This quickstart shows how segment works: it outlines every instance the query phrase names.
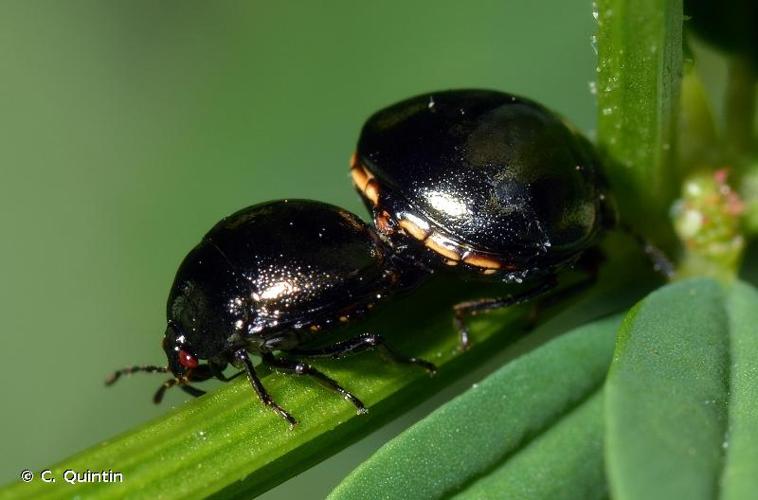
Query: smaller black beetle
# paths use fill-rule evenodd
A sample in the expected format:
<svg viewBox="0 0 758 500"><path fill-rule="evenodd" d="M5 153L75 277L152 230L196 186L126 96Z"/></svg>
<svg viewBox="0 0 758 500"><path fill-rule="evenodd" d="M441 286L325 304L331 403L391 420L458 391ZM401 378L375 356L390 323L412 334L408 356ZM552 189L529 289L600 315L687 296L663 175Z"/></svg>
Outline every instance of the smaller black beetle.
<svg viewBox="0 0 758 500"><path fill-rule="evenodd" d="M258 353L269 366L286 373L311 376L321 384L337 392L356 406L358 414L367 411L361 401L335 381L298 358L338 358L378 348L389 358L397 362L417 365L433 373L435 367L431 363L402 355L387 345L380 335L366 334L317 349L306 349L308 342L321 338L322 334L363 314L390 293L414 284L419 276L398 266L391 249L383 244L374 231L353 214L334 206L314 201L283 200L248 207L220 221L185 258L176 275L167 303L167 326L163 344L169 366L133 366L115 372L105 381L109 386L122 375L138 372L157 372L174 374L156 392L154 402L159 403L167 389L175 385L196 397L204 392L189 384L213 378L229 380L222 371L230 364L246 373L258 397L293 426L297 421L270 398L256 374L248 352Z"/></svg>

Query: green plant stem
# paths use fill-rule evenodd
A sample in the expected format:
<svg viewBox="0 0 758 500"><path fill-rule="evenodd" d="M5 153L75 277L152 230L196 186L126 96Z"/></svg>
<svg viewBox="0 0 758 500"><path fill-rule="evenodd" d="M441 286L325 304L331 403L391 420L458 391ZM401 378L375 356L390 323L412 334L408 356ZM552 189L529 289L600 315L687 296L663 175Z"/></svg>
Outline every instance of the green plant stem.
<svg viewBox="0 0 758 500"><path fill-rule="evenodd" d="M669 206L676 195L678 183L675 177L675 144L683 49L682 30L682 0L599 0L597 4L598 22L598 142L607 162L607 173L619 203L622 216L632 225L645 221L645 228L636 227L660 246L671 248L675 241L667 216Z"/></svg>
<svg viewBox="0 0 758 500"><path fill-rule="evenodd" d="M678 156L677 163L678 177L684 179L694 171L706 169L711 170L716 166L721 166L719 162L723 154L707 93L698 73L696 62L689 60L684 63L681 85L680 108L677 141Z"/></svg>
<svg viewBox="0 0 758 500"><path fill-rule="evenodd" d="M750 154L755 152L755 130L756 86L758 82L756 71L748 60L736 55L730 59L725 100L725 137L728 159L736 166L742 163Z"/></svg>

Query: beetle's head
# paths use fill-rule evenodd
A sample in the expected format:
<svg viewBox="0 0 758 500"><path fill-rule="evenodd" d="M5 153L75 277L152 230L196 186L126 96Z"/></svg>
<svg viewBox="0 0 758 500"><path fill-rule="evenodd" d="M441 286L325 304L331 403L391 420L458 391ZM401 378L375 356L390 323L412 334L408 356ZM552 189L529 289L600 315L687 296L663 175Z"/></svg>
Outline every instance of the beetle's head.
<svg viewBox="0 0 758 500"><path fill-rule="evenodd" d="M139 372L154 373L170 373L175 376L167 380L160 386L154 397L154 402L159 403L162 399L166 390L174 386L179 386L187 392L193 395L199 395L204 392L189 385L191 382L207 380L213 376L210 366L206 364L200 364L197 354L190 344L186 341L186 337L175 323L169 321L162 344L167 357L167 366L156 366L152 365L132 366L113 372L106 380L106 385L113 385L121 376Z"/></svg>
<svg viewBox="0 0 758 500"><path fill-rule="evenodd" d="M168 369L179 380L192 380L193 373L200 365L196 351L188 342L186 337L175 323L169 321L162 343L163 349L167 357Z"/></svg>

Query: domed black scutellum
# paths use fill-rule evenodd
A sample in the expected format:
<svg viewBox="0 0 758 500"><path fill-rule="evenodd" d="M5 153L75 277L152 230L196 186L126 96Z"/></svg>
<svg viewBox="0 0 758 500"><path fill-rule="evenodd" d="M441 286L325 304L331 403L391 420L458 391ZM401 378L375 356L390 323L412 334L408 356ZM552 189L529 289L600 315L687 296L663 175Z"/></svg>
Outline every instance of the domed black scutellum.
<svg viewBox="0 0 758 500"><path fill-rule="evenodd" d="M601 230L613 224L613 214L606 199L606 188L590 144L561 118L535 102L501 92L478 90L457 90L422 95L397 103L376 113L365 123L350 167L354 184L372 211L374 223L387 242L410 264L434 271L447 268L457 270L463 278L488 279L512 283L528 282L524 292L504 299L488 299L463 303L455 307L455 316L464 347L468 342L464 317L491 309L503 307L538 296L556 286L556 273L575 263L585 250L595 245Z"/></svg>
<svg viewBox="0 0 758 500"><path fill-rule="evenodd" d="M396 362L415 364L433 372L434 366L422 360L404 357L385 344L382 336L367 334L320 349L306 349L308 342L321 337L322 333L362 315L390 292L414 284L416 272L406 272L397 266L390 248L384 245L373 230L354 215L338 207L314 201L292 200L266 203L244 209L220 221L186 257L179 268L169 296L167 308L167 328L163 343L169 366L136 366L117 371L106 382L112 385L121 375L137 372L171 372L174 376L160 387L154 398L159 403L166 389L176 385L196 397L204 392L188 384L215 377L227 381L222 371L230 364L244 370L261 400L293 425L296 420L271 399L257 377L247 352L259 353L268 365L287 373L310 376L352 402L360 414L366 410L362 402L333 380L298 358L338 358L379 347Z"/></svg>

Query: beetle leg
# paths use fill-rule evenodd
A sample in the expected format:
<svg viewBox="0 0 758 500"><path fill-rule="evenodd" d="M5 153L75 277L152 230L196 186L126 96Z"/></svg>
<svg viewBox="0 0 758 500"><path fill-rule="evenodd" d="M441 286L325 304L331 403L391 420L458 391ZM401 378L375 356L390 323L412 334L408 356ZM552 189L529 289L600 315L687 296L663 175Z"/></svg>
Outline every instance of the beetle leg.
<svg viewBox="0 0 758 500"><path fill-rule="evenodd" d="M454 324L460 335L460 350L467 350L470 346L469 332L465 322L466 318L484 313L489 311L508 307L529 301L542 295L553 289L557 286L557 280L555 276L550 276L544 281L535 286L520 293L512 294L504 297L492 298L485 298L462 302L453 306L454 315L453 320Z"/></svg>
<svg viewBox="0 0 758 500"><path fill-rule="evenodd" d="M153 398L153 402L156 404L160 404L167 390L175 386L177 386L185 392L196 398L205 394L207 392L197 388L186 384L176 378L172 378L163 383L156 392Z"/></svg>
<svg viewBox="0 0 758 500"><path fill-rule="evenodd" d="M583 271L587 275L567 286L560 288L546 297L536 302L530 316L530 321L528 328L530 329L535 327L542 310L549 307L586 290L597 283L599 272L599 264L605 260L605 256L600 249L595 247L587 250L577 262L575 267L577 271Z"/></svg>
<svg viewBox="0 0 758 500"><path fill-rule="evenodd" d="M622 222L619 226L621 231L626 233L634 239L653 266L653 269L668 280L673 279L675 272L675 266L663 251L629 225Z"/></svg>
<svg viewBox="0 0 758 500"><path fill-rule="evenodd" d="M268 393L255 372L253 364L245 350L241 349L234 353L235 358L243 364L249 380L254 390L262 403L268 406L283 419L289 423L291 428L297 424L297 420L274 401Z"/></svg>
<svg viewBox="0 0 758 500"><path fill-rule="evenodd" d="M158 389L154 395L153 400L154 404L160 404L163 398L166 391L172 387L173 387L179 383L178 379L172 378L165 381Z"/></svg>
<svg viewBox="0 0 758 500"><path fill-rule="evenodd" d="M277 358L270 354L263 354L263 361L278 371L288 374L306 376L310 376L323 386L340 394L345 399L353 404L357 410L357 414L366 414L368 411L362 401L341 386L334 380L308 364L297 360L284 358Z"/></svg>
<svg viewBox="0 0 758 500"><path fill-rule="evenodd" d="M296 356L310 358L321 358L338 359L350 356L361 352L379 349L384 356L396 363L417 365L423 368L432 374L436 372L436 366L433 364L421 359L413 357L407 357L398 352L387 343L383 336L376 334L365 334L318 349L308 350L295 349L286 351L289 354Z"/></svg>

